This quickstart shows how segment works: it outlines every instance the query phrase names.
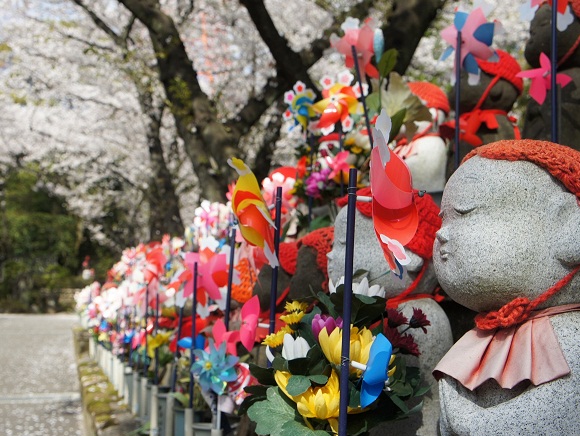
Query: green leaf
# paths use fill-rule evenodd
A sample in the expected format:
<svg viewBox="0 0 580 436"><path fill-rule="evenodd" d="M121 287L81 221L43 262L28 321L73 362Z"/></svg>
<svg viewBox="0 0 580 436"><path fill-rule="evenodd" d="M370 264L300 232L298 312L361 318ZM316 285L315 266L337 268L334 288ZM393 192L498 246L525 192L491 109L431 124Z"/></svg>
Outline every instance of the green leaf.
<svg viewBox="0 0 580 436"><path fill-rule="evenodd" d="M314 383L318 385L325 385L328 381L329 377L323 374L317 374L313 375L309 375L308 377L312 383Z"/></svg>
<svg viewBox="0 0 580 436"><path fill-rule="evenodd" d="M335 319L343 313L339 309L338 313L336 308L335 310L335 304L333 299L331 299L332 295L337 295L337 293L331 295L331 297L330 296L322 292L317 293L319 303L326 307L328 314ZM342 301L342 296L340 300Z"/></svg>
<svg viewBox="0 0 580 436"><path fill-rule="evenodd" d="M353 275L353 281L357 281L357 279L360 279L367 275L370 272L367 270L363 269L359 269L355 271Z"/></svg>
<svg viewBox="0 0 580 436"><path fill-rule="evenodd" d="M420 397L428 393L431 389L432 388L428 385L424 386L422 386L415 390L416 391L412 394L416 397Z"/></svg>
<svg viewBox="0 0 580 436"><path fill-rule="evenodd" d="M287 361L280 356L276 356L272 362L272 368L277 371L288 371L286 363Z"/></svg>
<svg viewBox="0 0 580 436"><path fill-rule="evenodd" d="M401 399L395 394L392 391L388 393L389 397L394 404L403 412L408 415L409 411L409 410L407 406L402 399Z"/></svg>
<svg viewBox="0 0 580 436"><path fill-rule="evenodd" d="M264 368L250 362L249 364L250 373L257 379L260 384L264 385L268 385L272 386L276 384L274 377L274 368Z"/></svg>
<svg viewBox="0 0 580 436"><path fill-rule="evenodd" d="M392 125L390 133L388 142L390 142L398 135L402 125L403 125L406 113L406 109L403 108L393 115L391 118Z"/></svg>
<svg viewBox="0 0 580 436"><path fill-rule="evenodd" d="M189 402L189 396L179 392L175 392L171 394L183 407L187 407Z"/></svg>
<svg viewBox="0 0 580 436"><path fill-rule="evenodd" d="M270 387L267 392L267 400L257 402L250 406L247 412L249 418L257 424L255 432L260 435L282 436L282 426L287 422L295 420L295 415L296 409L292 406L278 387Z"/></svg>
<svg viewBox="0 0 580 436"><path fill-rule="evenodd" d="M365 101L367 108L370 113L378 113L380 110L380 95L378 92L374 92L365 97Z"/></svg>
<svg viewBox="0 0 580 436"><path fill-rule="evenodd" d="M379 73L381 78L386 78L394 68L397 62L398 54L398 50L392 48L384 52L379 61L378 66Z"/></svg>
<svg viewBox="0 0 580 436"><path fill-rule="evenodd" d="M310 362L310 358L304 357L306 358L300 358L294 359L287 361L288 370L291 374L296 375L307 375Z"/></svg>
<svg viewBox="0 0 580 436"><path fill-rule="evenodd" d="M308 377L301 375L292 375L289 379L286 389L288 393L293 396L301 395L309 389L311 385L310 379Z"/></svg>
<svg viewBox="0 0 580 436"><path fill-rule="evenodd" d="M301 423L295 420L283 423L281 431L280 436L327 436L330 434L328 432L321 430L313 430Z"/></svg>

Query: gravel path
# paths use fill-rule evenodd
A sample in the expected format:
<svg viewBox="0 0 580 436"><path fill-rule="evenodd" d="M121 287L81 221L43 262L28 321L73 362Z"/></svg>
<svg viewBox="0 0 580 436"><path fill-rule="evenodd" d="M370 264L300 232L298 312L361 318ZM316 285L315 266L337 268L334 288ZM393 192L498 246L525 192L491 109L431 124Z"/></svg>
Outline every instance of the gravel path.
<svg viewBox="0 0 580 436"><path fill-rule="evenodd" d="M72 337L72 326L79 321L76 315L61 314L51 315L12 315L0 314L0 436L83 436L79 385L77 376Z"/></svg>

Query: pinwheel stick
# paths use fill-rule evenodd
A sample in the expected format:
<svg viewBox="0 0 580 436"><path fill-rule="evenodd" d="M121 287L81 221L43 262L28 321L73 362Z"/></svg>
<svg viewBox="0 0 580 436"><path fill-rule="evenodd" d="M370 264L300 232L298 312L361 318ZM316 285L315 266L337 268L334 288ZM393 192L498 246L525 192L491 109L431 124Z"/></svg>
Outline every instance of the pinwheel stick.
<svg viewBox="0 0 580 436"><path fill-rule="evenodd" d="M343 145L344 143L344 134L342 128L342 122L339 120L336 124L339 142L339 151L342 152L344 147ZM342 197L344 194L344 177L343 172L344 171L340 170L340 196Z"/></svg>
<svg viewBox="0 0 580 436"><path fill-rule="evenodd" d="M355 69L359 83L360 90L361 94L361 98L364 114L365 122L371 147L371 149L374 147L372 135L371 134L370 121L366 104L366 97L364 94L363 86L363 81L358 60L358 54L355 46L353 45L351 46L352 54L354 59Z"/></svg>
<svg viewBox="0 0 580 436"><path fill-rule="evenodd" d="M458 29L457 34L457 40L455 54L455 117L454 148L454 159L455 169L459 168L460 160L459 152L460 130L460 95L461 85L460 87L461 79L461 56L462 34Z"/></svg>
<svg viewBox="0 0 580 436"><path fill-rule="evenodd" d="M282 187L276 187L275 214L274 247L276 258L279 258L280 233L281 217ZM275 318L277 294L278 276L278 266L273 268L271 285L270 304L269 333L273 334L275 330Z"/></svg>
<svg viewBox="0 0 580 436"><path fill-rule="evenodd" d="M147 366L146 362L148 354L147 330L148 320L149 289L146 285L145 307L144 315L145 333L145 344L143 358L143 377L147 377Z"/></svg>
<svg viewBox="0 0 580 436"><path fill-rule="evenodd" d="M171 392L174 392L175 390L177 375L177 371L179 355L179 347L176 343L176 348L174 359L175 363L173 368L171 384ZM178 320L177 337L176 342L178 341L181 336L182 327L183 321L183 305L179 309Z"/></svg>
<svg viewBox="0 0 580 436"><path fill-rule="evenodd" d="M558 144L559 138L559 122L558 115L559 111L558 102L558 88L557 79L558 57L557 30L557 20L558 10L557 6L553 1L552 6L551 39L551 97L551 141Z"/></svg>
<svg viewBox="0 0 580 436"><path fill-rule="evenodd" d="M158 291L155 298L156 304L155 310L154 325L154 337L157 337L158 333L159 311L159 291ZM153 381L154 385L158 385L159 363L159 347L156 347L154 354L155 358L154 373L154 379Z"/></svg>
<svg viewBox="0 0 580 436"><path fill-rule="evenodd" d="M349 178L347 212L347 228L346 241L345 272L343 306L343 323L342 340L341 363L340 382L339 389L340 393L339 414L339 436L347 436L347 411L349 400L350 338L351 307L352 297L353 265L355 228L356 190L357 170L353 168L349 172Z"/></svg>
<svg viewBox="0 0 580 436"><path fill-rule="evenodd" d="M236 236L236 228L232 226L230 237L230 246L229 267L227 287L224 321L225 326L227 331L229 330L229 326L231 306L231 299L233 279L234 269L235 242Z"/></svg>
<svg viewBox="0 0 580 436"><path fill-rule="evenodd" d="M195 329L196 325L196 308L197 304L198 270L198 262L194 262L193 273L193 290L192 299L193 297L192 306L192 317L191 336L192 340L190 348L190 362L191 366L194 362L195 358L194 354L196 331ZM189 408L192 409L193 407L194 383L194 378L193 374L190 369L189 376L190 374L189 393Z"/></svg>

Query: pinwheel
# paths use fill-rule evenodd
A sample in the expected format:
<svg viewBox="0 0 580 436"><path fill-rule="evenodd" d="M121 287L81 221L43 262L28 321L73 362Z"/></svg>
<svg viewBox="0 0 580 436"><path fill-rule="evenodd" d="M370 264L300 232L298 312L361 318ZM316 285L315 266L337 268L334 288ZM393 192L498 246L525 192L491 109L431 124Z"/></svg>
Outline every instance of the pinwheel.
<svg viewBox="0 0 580 436"><path fill-rule="evenodd" d="M249 351L253 350L256 335L256 331L258 324L260 309L259 299L257 295L255 295L242 306L241 313L242 322L240 327L239 334L240 341L245 348Z"/></svg>
<svg viewBox="0 0 580 436"><path fill-rule="evenodd" d="M332 179L340 181L344 181L348 184L348 174L351 167L347 160L350 154L348 151L342 151L332 158L326 155L326 161L331 171L328 175L328 179Z"/></svg>
<svg viewBox="0 0 580 436"><path fill-rule="evenodd" d="M317 112L322 114L316 126L321 129L327 129L333 127L336 123L340 121L344 131L349 131L352 127L353 123L349 115L362 113L362 106L358 99L359 96L353 87L345 84L343 80L335 84L329 77L324 77L321 81L324 87L322 94L324 99L314 104L313 109Z"/></svg>
<svg viewBox="0 0 580 436"><path fill-rule="evenodd" d="M369 76L376 79L379 79L379 73L376 67L372 65L371 60L375 51L374 46L375 35L374 22L372 19L367 19L359 29L360 20L349 16L341 26L344 32L344 36L342 38L333 33L330 37L330 45L345 57L345 63L347 68L355 68L354 59L352 49L353 45L356 49L358 66L360 71L364 71Z"/></svg>
<svg viewBox="0 0 580 436"><path fill-rule="evenodd" d="M212 328L212 334L217 348L223 343L225 343L227 352L232 355L237 356L237 344L240 339L240 331L227 331L224 321L220 317L214 324Z"/></svg>
<svg viewBox="0 0 580 436"><path fill-rule="evenodd" d="M413 197L411 174L406 164L387 145L391 124L390 119L383 108L376 122L376 126L372 131L376 146L371 153L371 161L370 180L372 196L372 215L375 232L383 250L384 255L391 269L400 278L402 274L402 266L408 264L410 260L405 254L403 246L409 242L414 236L418 226L418 213Z"/></svg>
<svg viewBox="0 0 580 436"><path fill-rule="evenodd" d="M235 169L239 176L232 197L232 210L238 221L240 228L240 232L245 240L251 245L262 248L265 256L268 260L269 265L273 268L279 265L274 246L274 236L275 226L261 193L256 177L246 164L241 160L236 158L232 158L227 161L231 167Z"/></svg>
<svg viewBox="0 0 580 436"><path fill-rule="evenodd" d="M226 343L224 342L218 347L214 346L214 341L210 339L207 351L200 349L193 350L196 358L191 368L192 373L199 376L199 383L202 390L206 392L212 391L220 396L225 393L228 382L234 382L237 378L235 367L238 361L238 357L226 354Z"/></svg>
<svg viewBox="0 0 580 436"><path fill-rule="evenodd" d="M275 193L278 186L282 187L282 218L285 218L288 213L296 207L297 199L293 193L294 186L296 182L297 172L296 167L284 166L274 170L262 181L263 197L266 203L269 207L275 204Z"/></svg>
<svg viewBox="0 0 580 436"><path fill-rule="evenodd" d="M479 82L480 69L476 61L476 57L483 60L493 60L495 57L495 51L490 47L493 39L496 23L487 22L486 15L482 6L478 6L470 13L462 11L457 12L454 19L454 24L444 29L441 33L442 38L450 45L444 52L440 59L443 60L449 57L453 50L459 50L460 54L460 61L459 65L454 65L454 70L463 69L469 74L470 84L475 84ZM457 48L457 38L458 32L461 32L461 45Z"/></svg>
<svg viewBox="0 0 580 436"><path fill-rule="evenodd" d="M395 368L388 370L388 365L392 363L394 357L392 354L392 345L388 339L381 333L376 336L370 349L368 362L364 371L362 379L361 393L360 400L362 409L373 403L378 397L384 388L389 377L394 372Z"/></svg>
<svg viewBox="0 0 580 436"><path fill-rule="evenodd" d="M284 112L283 116L285 120L294 120L294 125L291 129L298 125L300 125L304 131L306 131L310 120L316 116L316 113L312 107L314 101L316 97L315 93L299 80L294 86L292 91L287 91L284 95L284 101L289 105L288 109Z"/></svg>
<svg viewBox="0 0 580 436"><path fill-rule="evenodd" d="M570 0L557 0L557 29L561 32L565 31L569 25L573 23L575 16L570 7ZM529 0L520 7L520 13L522 20L531 21L533 18L537 9L547 0ZM547 3L552 6L553 0L548 0Z"/></svg>
<svg viewBox="0 0 580 436"><path fill-rule="evenodd" d="M524 71L517 74L518 77L527 78L531 79L531 83L529 91L530 96L541 106L544 102L547 94L547 90L551 90L551 62L547 55L540 53L540 68ZM556 73L556 80L557 84L563 87L570 83L573 79L569 76L562 73Z"/></svg>
<svg viewBox="0 0 580 436"><path fill-rule="evenodd" d="M198 262L198 286L197 293L199 302L202 306L206 306L208 296L215 301L221 299L221 294L219 288L227 284L227 258L225 253L213 253L210 249L206 248L198 253L186 253L185 258L185 262L190 272L193 268L194 263ZM185 299L193 293L193 280L188 280L185 285L184 294Z"/></svg>

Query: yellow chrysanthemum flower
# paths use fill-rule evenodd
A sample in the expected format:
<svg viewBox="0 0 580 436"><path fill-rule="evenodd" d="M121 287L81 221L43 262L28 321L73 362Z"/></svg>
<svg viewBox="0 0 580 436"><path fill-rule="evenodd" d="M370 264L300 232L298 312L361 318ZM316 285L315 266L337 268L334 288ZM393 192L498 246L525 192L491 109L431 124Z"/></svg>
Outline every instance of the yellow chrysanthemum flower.
<svg viewBox="0 0 580 436"><path fill-rule="evenodd" d="M295 312L304 312L308 308L308 304L303 302L295 301L291 301L293 302L287 302L285 305L285 310L290 313Z"/></svg>
<svg viewBox="0 0 580 436"><path fill-rule="evenodd" d="M269 346L270 348L274 348L281 347L283 344L284 335L287 333L292 335L293 331L289 326L284 326L277 332L270 334L263 339L262 344Z"/></svg>
<svg viewBox="0 0 580 436"><path fill-rule="evenodd" d="M280 316L280 320L281 320L291 327L298 325L305 314L304 312L292 312L285 315Z"/></svg>
<svg viewBox="0 0 580 436"><path fill-rule="evenodd" d="M332 429L335 434L338 430L339 402L340 402L339 385L339 379L337 373L333 370L325 386L317 387L310 387L303 394L295 396L289 395L286 389L289 380L292 375L284 371L276 371L274 375L276 381L278 385L285 394L297 404L298 412L305 418L314 418L328 421Z"/></svg>
<svg viewBox="0 0 580 436"><path fill-rule="evenodd" d="M371 331L364 327L360 329L351 325L350 338L350 359L366 365L368 361L370 349L374 338ZM321 329L318 339L322 350L327 359L332 363L336 365L341 365L342 337L342 329L335 328L329 336L326 329ZM350 371L355 372L360 377L363 371L351 367Z"/></svg>

